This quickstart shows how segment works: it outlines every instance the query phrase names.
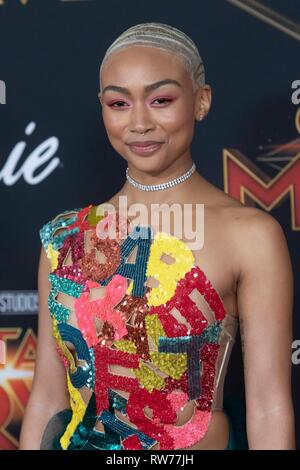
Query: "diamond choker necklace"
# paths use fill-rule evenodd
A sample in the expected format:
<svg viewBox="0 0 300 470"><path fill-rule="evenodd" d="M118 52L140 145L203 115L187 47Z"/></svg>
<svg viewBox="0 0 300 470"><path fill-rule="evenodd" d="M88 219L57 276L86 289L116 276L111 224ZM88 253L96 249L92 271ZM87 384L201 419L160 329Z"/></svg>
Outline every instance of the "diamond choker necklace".
<svg viewBox="0 0 300 470"><path fill-rule="evenodd" d="M196 168L194 161L190 169L184 174L174 179L164 183L153 185L145 185L138 182L129 176L128 172L128 168L127 166L126 173L126 177L129 183L135 187L143 191L157 191L167 189L175 186L180 183L184 182L186 180L192 175Z"/></svg>

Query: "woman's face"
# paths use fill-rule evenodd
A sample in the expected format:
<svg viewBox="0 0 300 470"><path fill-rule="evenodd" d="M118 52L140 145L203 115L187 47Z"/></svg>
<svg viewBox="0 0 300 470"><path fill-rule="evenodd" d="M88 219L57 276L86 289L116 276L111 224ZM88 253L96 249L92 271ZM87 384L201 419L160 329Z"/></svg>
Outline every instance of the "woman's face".
<svg viewBox="0 0 300 470"><path fill-rule="evenodd" d="M192 81L184 65L178 57L171 53L147 46L132 46L112 54L105 63L102 70L102 93L99 97L102 105L102 115L109 140L116 151L132 166L141 171L158 172L169 166L173 162L188 152L193 136L196 112L199 108L196 95L198 93L193 91ZM134 141L157 141L162 143L155 151L147 155L138 155L130 144ZM174 82L167 83L167 79Z"/></svg>

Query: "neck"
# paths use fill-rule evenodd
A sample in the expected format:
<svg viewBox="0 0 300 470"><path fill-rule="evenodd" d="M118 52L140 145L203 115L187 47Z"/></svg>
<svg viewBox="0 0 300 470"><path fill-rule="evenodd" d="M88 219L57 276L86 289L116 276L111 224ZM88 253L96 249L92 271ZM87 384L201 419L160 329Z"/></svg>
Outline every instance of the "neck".
<svg viewBox="0 0 300 470"><path fill-rule="evenodd" d="M199 184L200 175L195 171L187 180L172 187L167 189L156 191L144 191L134 187L127 180L119 192L116 196L127 196L128 205L139 203L146 205L167 203L171 204L175 202L183 202L191 199L194 192L197 188ZM185 173L191 168L193 162L190 156L183 159L179 159L162 171L156 172L144 172L139 170L132 166L128 165L129 175L138 182L145 185L154 185L164 183L183 175Z"/></svg>

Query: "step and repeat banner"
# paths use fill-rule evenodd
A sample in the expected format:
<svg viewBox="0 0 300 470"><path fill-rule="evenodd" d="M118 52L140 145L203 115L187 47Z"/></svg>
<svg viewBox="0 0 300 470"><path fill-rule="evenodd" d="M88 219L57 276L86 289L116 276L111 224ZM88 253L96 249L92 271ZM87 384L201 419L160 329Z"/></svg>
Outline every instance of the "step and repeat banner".
<svg viewBox="0 0 300 470"><path fill-rule="evenodd" d="M98 69L106 49L117 36L128 27L141 22L156 21L172 25L188 33L197 44L205 65L207 83L211 84L213 95L211 111L204 121L197 124L192 151L198 170L210 181L237 199L271 213L284 228L292 259L295 279L294 324L291 358L293 371L293 389L297 429L298 449L300 445L300 401L299 397L300 345L300 249L300 66L300 2L292 0L203 0L193 1L171 0L144 2L136 0L19 0L0 0L0 198L1 216L0 245L1 259L0 282L0 434L0 449L17 449L22 418L31 387L36 353L38 301L37 290L37 274L40 249L39 229L46 221L64 210L99 203L111 197L124 182L126 165L110 145L103 125L98 97ZM243 380L239 339L234 348L226 382L226 395L235 396L243 395Z"/></svg>

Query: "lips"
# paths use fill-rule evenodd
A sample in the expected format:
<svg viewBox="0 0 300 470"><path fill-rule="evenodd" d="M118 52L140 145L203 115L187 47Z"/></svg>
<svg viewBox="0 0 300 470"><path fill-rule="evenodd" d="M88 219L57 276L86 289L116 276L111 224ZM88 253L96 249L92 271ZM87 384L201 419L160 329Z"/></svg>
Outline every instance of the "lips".
<svg viewBox="0 0 300 470"><path fill-rule="evenodd" d="M135 141L137 142L132 142L128 144L131 151L136 154L144 156L151 155L161 148L164 142L152 141Z"/></svg>
<svg viewBox="0 0 300 470"><path fill-rule="evenodd" d="M136 141L128 143L130 144L128 145L132 146L137 147L142 147L151 146L163 143L164 142L156 141Z"/></svg>

